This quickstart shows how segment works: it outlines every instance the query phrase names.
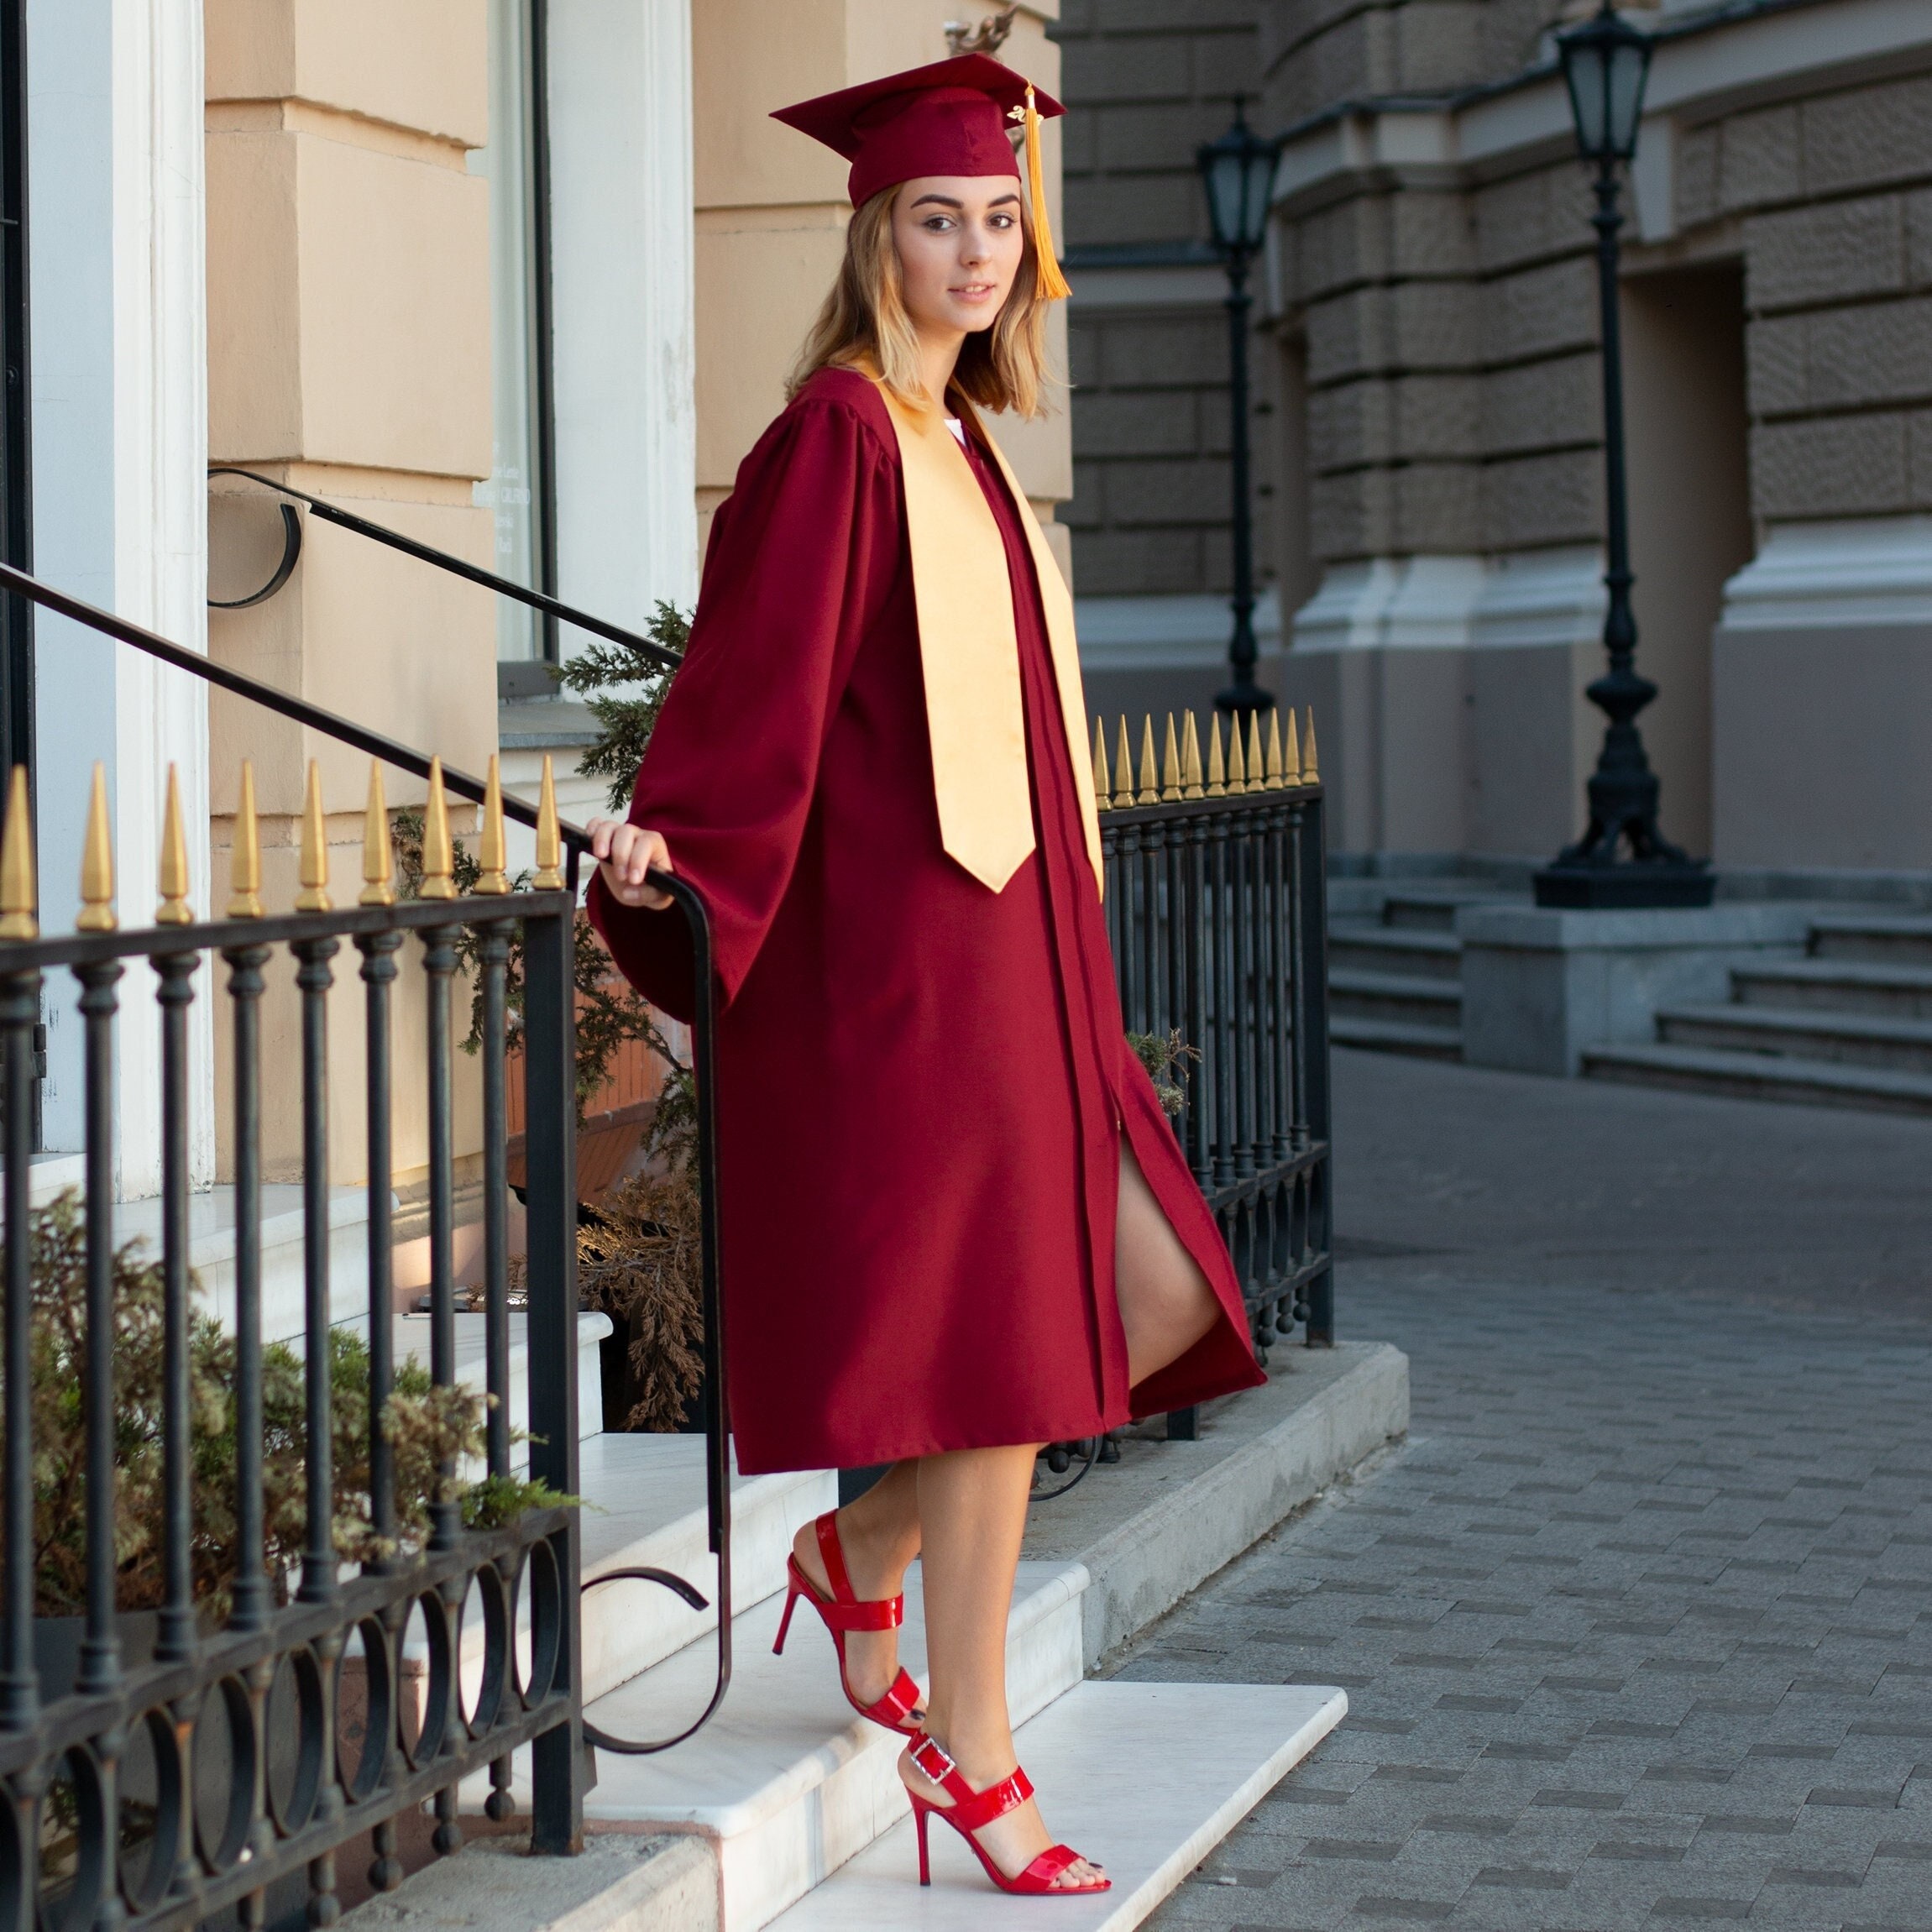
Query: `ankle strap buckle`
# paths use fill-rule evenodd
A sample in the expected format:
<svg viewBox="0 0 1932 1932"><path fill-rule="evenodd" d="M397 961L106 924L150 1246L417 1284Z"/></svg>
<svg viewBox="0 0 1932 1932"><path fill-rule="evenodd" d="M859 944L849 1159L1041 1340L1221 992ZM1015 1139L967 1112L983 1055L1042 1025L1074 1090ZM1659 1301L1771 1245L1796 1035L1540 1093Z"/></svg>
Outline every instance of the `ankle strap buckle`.
<svg viewBox="0 0 1932 1932"><path fill-rule="evenodd" d="M922 1732L908 1751L909 1760L915 1768L933 1783L942 1785L957 1769L955 1761L941 1745L928 1735Z"/></svg>

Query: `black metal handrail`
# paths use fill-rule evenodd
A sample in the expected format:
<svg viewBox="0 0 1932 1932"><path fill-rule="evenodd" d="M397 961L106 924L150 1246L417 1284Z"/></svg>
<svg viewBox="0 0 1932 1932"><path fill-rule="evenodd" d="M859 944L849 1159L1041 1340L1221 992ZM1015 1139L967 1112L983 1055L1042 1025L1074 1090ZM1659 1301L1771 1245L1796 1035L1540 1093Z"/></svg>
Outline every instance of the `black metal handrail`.
<svg viewBox="0 0 1932 1932"><path fill-rule="evenodd" d="M211 466L207 474L239 476L302 503L322 521L490 589L574 627L622 644L668 669L676 670L681 655L630 631L476 566L456 556L343 510L315 495L249 469L232 465ZM264 600L280 588L292 571L301 545L299 524L284 505L285 548L275 576L265 588L248 599L214 605L223 609L240 609Z"/></svg>

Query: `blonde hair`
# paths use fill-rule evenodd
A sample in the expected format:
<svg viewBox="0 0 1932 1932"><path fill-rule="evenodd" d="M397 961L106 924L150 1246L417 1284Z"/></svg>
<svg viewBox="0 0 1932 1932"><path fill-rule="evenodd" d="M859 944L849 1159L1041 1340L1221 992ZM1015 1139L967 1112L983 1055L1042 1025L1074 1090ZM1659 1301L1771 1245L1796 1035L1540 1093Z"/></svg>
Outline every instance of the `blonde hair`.
<svg viewBox="0 0 1932 1932"><path fill-rule="evenodd" d="M892 227L898 185L877 192L854 213L846 230L845 254L836 279L808 334L786 388L789 401L821 368L856 367L876 371L895 397L911 408L926 408L914 325L904 305L902 274ZM990 327L968 334L960 353L952 385L976 405L1030 418L1042 413L1050 374L1046 364L1045 324L1049 304L1039 292L1037 247L1029 223L1027 245L1007 301Z"/></svg>

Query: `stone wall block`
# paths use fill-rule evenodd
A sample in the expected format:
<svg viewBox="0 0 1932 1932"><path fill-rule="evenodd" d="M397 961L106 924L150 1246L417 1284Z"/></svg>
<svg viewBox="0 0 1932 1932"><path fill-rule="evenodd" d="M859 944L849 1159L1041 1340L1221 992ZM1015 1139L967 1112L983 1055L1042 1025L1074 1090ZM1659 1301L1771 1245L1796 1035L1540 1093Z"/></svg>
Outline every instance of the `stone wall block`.
<svg viewBox="0 0 1932 1932"><path fill-rule="evenodd" d="M1811 99L1803 104L1804 186L1808 193L1827 193L1932 173L1932 76L1921 76Z"/></svg>
<svg viewBox="0 0 1932 1932"><path fill-rule="evenodd" d="M1932 505L1932 410L1920 410L1912 412L1907 421L1908 455L1908 484L1913 507L1922 508Z"/></svg>
<svg viewBox="0 0 1932 1932"><path fill-rule="evenodd" d="M1905 277L1903 228L1898 197L1886 196L1757 216L1747 221L1745 233L1748 305L1756 311L1792 307L1903 289Z"/></svg>
<svg viewBox="0 0 1932 1932"><path fill-rule="evenodd" d="M1486 548L1508 551L1563 543L1581 543L1600 540L1602 527L1602 458L1597 451L1562 452L1491 463L1484 469Z"/></svg>
<svg viewBox="0 0 1932 1932"><path fill-rule="evenodd" d="M1075 584L1103 585L1111 594L1173 594L1200 592L1203 586L1200 532L1191 529L1158 529L1131 531L1104 530L1088 532L1076 529L1072 535Z"/></svg>
<svg viewBox="0 0 1932 1932"><path fill-rule="evenodd" d="M1895 401L1918 401L1932 398L1932 298L1921 297L1823 312L1809 317L1807 401L1814 406L1826 407Z"/></svg>
<svg viewBox="0 0 1932 1932"><path fill-rule="evenodd" d="M1196 34L1193 39L1193 86L1197 96L1228 102L1235 93L1251 94L1257 91L1260 71L1257 37L1253 32Z"/></svg>
<svg viewBox="0 0 1932 1932"><path fill-rule="evenodd" d="M1322 563L1387 553L1394 539L1392 478L1386 470L1367 469L1312 479L1310 491L1311 546L1315 557Z"/></svg>
<svg viewBox="0 0 1932 1932"><path fill-rule="evenodd" d="M1311 385L1322 385L1368 370L1385 367L1390 358L1390 291L1378 288L1360 290L1311 306L1306 317L1307 373Z"/></svg>
<svg viewBox="0 0 1932 1932"><path fill-rule="evenodd" d="M1531 65L1537 56L1552 11L1545 0L1489 0L1483 16L1483 57L1485 71L1493 75L1513 73Z"/></svg>
<svg viewBox="0 0 1932 1932"><path fill-rule="evenodd" d="M1917 191L1905 198L1904 219L1908 280L1914 288L1932 288L1932 189Z"/></svg>
<svg viewBox="0 0 1932 1932"><path fill-rule="evenodd" d="M1223 385L1228 381L1226 324L1221 316L1191 314L1174 317L1123 318L1108 322L1103 334L1102 375L1108 388L1189 387Z"/></svg>
<svg viewBox="0 0 1932 1932"><path fill-rule="evenodd" d="M1196 453L1201 441L1196 396L1188 390L1128 390L1076 393L1072 401L1075 434L1083 458L1097 458Z"/></svg>
<svg viewBox="0 0 1932 1932"><path fill-rule="evenodd" d="M1750 409L1757 415L1794 411L1806 407L1809 399L1807 380L1809 317L1800 316L1760 318L1748 323L1746 336L1747 378Z"/></svg>
<svg viewBox="0 0 1932 1932"><path fill-rule="evenodd" d="M1190 36L1170 34L1062 39L1062 97L1080 102L1081 116L1090 115L1106 102L1186 100L1191 91L1192 42Z"/></svg>
<svg viewBox="0 0 1932 1932"><path fill-rule="evenodd" d="M1379 13L1353 14L1296 52L1292 58L1270 67L1270 80L1264 97L1267 125L1291 125L1337 101L1363 98L1393 91L1385 17Z"/></svg>
<svg viewBox="0 0 1932 1932"><path fill-rule="evenodd" d="M1561 162L1484 185L1469 196L1476 263L1485 272L1495 273L1589 247L1594 200L1585 171L1567 155Z"/></svg>
<svg viewBox="0 0 1932 1932"><path fill-rule="evenodd" d="M1095 8L1094 29L1114 33L1170 32L1175 24L1176 9L1172 0L1102 0ZM1191 0L1185 11L1188 26L1196 30L1222 28L1252 29L1255 24L1253 0ZM1067 24L1064 5L1061 16L1063 31Z"/></svg>
<svg viewBox="0 0 1932 1932"><path fill-rule="evenodd" d="M1095 322L1070 319L1068 334L1070 379L1076 389L1090 388L1102 381L1102 347L1107 336L1104 326Z"/></svg>
<svg viewBox="0 0 1932 1932"><path fill-rule="evenodd" d="M1063 192L1067 241L1077 244L1134 243L1191 239L1205 230L1206 220L1199 181L1191 170L1187 174L1148 174L1128 178L1091 176L1065 180Z"/></svg>
<svg viewBox="0 0 1932 1932"><path fill-rule="evenodd" d="M1104 465L1077 459L1073 465L1074 487L1073 495L1060 505L1056 519L1076 531L1097 529L1103 526L1102 498ZM1081 427L1076 418L1076 431Z"/></svg>
<svg viewBox="0 0 1932 1932"><path fill-rule="evenodd" d="M1681 228L1695 228L1716 216L1719 206L1719 180L1720 167L1720 128L1715 123L1679 132L1673 196L1677 225Z"/></svg>
<svg viewBox="0 0 1932 1932"><path fill-rule="evenodd" d="M1392 322L1394 356L1403 369L1438 369L1471 367L1478 362L1481 353L1477 323L1478 288L1467 283L1419 281L1400 284L1387 293Z"/></svg>
<svg viewBox="0 0 1932 1932"><path fill-rule="evenodd" d="M1483 0L1435 0L1432 4L1407 6L1393 11L1395 85L1404 92L1438 92L1475 84L1489 77L1483 63Z"/></svg>
<svg viewBox="0 0 1932 1932"><path fill-rule="evenodd" d="M1117 528L1149 526L1173 528L1226 522L1232 488L1226 464L1209 459L1119 459L1107 463L1102 473L1102 495L1108 521Z"/></svg>
<svg viewBox="0 0 1932 1932"><path fill-rule="evenodd" d="M1798 110L1793 104L1736 116L1721 123L1715 212L1730 212L1795 198L1800 191Z"/></svg>
<svg viewBox="0 0 1932 1932"><path fill-rule="evenodd" d="M1308 461L1317 472L1330 471L1364 463L1387 462L1395 453L1390 384L1372 377L1313 391L1307 400Z"/></svg>
<svg viewBox="0 0 1932 1932"><path fill-rule="evenodd" d="M1422 462L1408 463L1393 472L1395 530L1394 547L1399 553L1465 552L1480 548L1483 539L1483 492L1480 470L1474 464Z"/></svg>
<svg viewBox="0 0 1932 1932"><path fill-rule="evenodd" d="M1484 447L1495 453L1524 453L1585 441L1600 442L1602 435L1601 380L1599 355L1591 350L1558 359L1492 371L1483 380Z"/></svg>
<svg viewBox="0 0 1932 1932"><path fill-rule="evenodd" d="M1594 260L1580 257L1512 275L1485 285L1477 302L1477 325L1489 360L1498 361L1540 355L1563 349L1596 347L1598 335L1596 277Z"/></svg>
<svg viewBox="0 0 1932 1932"><path fill-rule="evenodd" d="M1392 272L1406 275L1468 275L1478 268L1475 228L1469 196L1458 192L1406 188L1378 202L1388 224L1388 249Z"/></svg>
<svg viewBox="0 0 1932 1932"><path fill-rule="evenodd" d="M1197 145L1214 139L1225 130L1228 118L1227 104L1184 101L1113 106L1096 114L1098 167L1135 174L1149 170L1150 162L1176 155L1191 156ZM1201 194L1197 174L1188 169L1186 184L1197 199Z"/></svg>
<svg viewBox="0 0 1932 1932"><path fill-rule="evenodd" d="M1392 395L1395 451L1405 460L1447 457L1474 458L1482 453L1481 380L1474 375L1428 374L1402 376L1388 386Z"/></svg>
<svg viewBox="0 0 1932 1932"><path fill-rule="evenodd" d="M1392 270L1388 229L1388 201L1383 197L1363 195L1322 210L1292 227L1296 246L1297 299L1305 301L1366 281L1386 279Z"/></svg>
<svg viewBox="0 0 1932 1932"><path fill-rule="evenodd" d="M1796 518L1835 515L1883 515L1906 510L1912 504L1905 415L1886 413L1792 422L1762 423L1755 427L1751 438L1753 512L1761 518Z"/></svg>

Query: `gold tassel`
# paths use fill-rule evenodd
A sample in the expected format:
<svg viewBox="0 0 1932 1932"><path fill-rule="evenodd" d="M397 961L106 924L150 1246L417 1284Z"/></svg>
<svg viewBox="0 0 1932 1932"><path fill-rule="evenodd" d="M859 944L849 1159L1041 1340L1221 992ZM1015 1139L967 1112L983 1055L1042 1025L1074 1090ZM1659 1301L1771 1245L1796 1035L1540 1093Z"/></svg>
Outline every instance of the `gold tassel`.
<svg viewBox="0 0 1932 1932"><path fill-rule="evenodd" d="M363 862L364 885L358 903L365 906L387 907L395 903L391 836L380 762L372 757L369 785L366 804Z"/></svg>
<svg viewBox="0 0 1932 1932"><path fill-rule="evenodd" d="M91 799L85 834L81 887L82 909L76 921L76 930L86 932L115 931L118 923L114 905L114 877L104 765L98 762L93 767Z"/></svg>
<svg viewBox="0 0 1932 1932"><path fill-rule="evenodd" d="M1137 802L1141 804L1152 804L1160 802L1160 792L1155 762L1154 743L1150 714L1144 714L1141 751L1139 793Z"/></svg>
<svg viewBox="0 0 1932 1932"><path fill-rule="evenodd" d="M533 891L564 890L565 882L562 869L562 846L557 811L552 757L546 753L542 763L538 816L536 831L536 857L537 868L531 882Z"/></svg>
<svg viewBox="0 0 1932 1932"><path fill-rule="evenodd" d="M1071 294L1058 262L1048 213L1040 139L1041 118L1036 109L1034 89L1028 85L1024 113L1024 141L1031 213L1038 262L1038 278L1040 294L1047 301L1064 300Z"/></svg>
<svg viewBox="0 0 1932 1932"><path fill-rule="evenodd" d="M1114 768L1116 788L1113 802L1116 809L1125 809L1134 804L1132 752L1126 717L1122 714L1119 721Z"/></svg>
<svg viewBox="0 0 1932 1932"><path fill-rule="evenodd" d="M1281 788L1286 782L1283 775L1282 754L1279 707L1270 707L1270 721L1265 757L1265 781L1269 788Z"/></svg>
<svg viewBox="0 0 1932 1932"><path fill-rule="evenodd" d="M1199 738L1196 715L1191 709L1186 715L1186 726L1182 759L1182 794L1185 798L1194 799L1203 796L1202 772Z"/></svg>
<svg viewBox="0 0 1932 1932"><path fill-rule="evenodd" d="M328 856L318 762L312 758L308 767L299 858L300 891L294 904L297 912L326 912L332 909L332 901L327 890L329 872Z"/></svg>
<svg viewBox="0 0 1932 1932"><path fill-rule="evenodd" d="M1103 720L1097 715L1095 722L1092 763L1093 783L1097 809L1104 811L1112 808L1111 779L1107 767Z"/></svg>
<svg viewBox="0 0 1932 1932"><path fill-rule="evenodd" d="M1286 736L1284 758L1284 782L1289 787L1299 787L1302 782L1296 714L1291 706L1287 712Z"/></svg>
<svg viewBox="0 0 1932 1932"><path fill-rule="evenodd" d="M493 753L489 761L482 823L479 843L479 875L473 889L474 894L490 896L507 894L510 890L506 874L506 841L498 756Z"/></svg>
<svg viewBox="0 0 1932 1932"><path fill-rule="evenodd" d="M0 833L0 940L32 940L39 936L37 919L37 885L26 767L16 764L12 771L3 833Z"/></svg>
<svg viewBox="0 0 1932 1932"><path fill-rule="evenodd" d="M1246 766L1249 776L1249 789L1252 792L1258 792L1264 788L1266 782L1258 710L1249 713Z"/></svg>
<svg viewBox="0 0 1932 1932"><path fill-rule="evenodd" d="M424 900L448 900L457 896L453 878L453 848L439 756L432 757L422 845L422 879L418 896Z"/></svg>
<svg viewBox="0 0 1932 1932"><path fill-rule="evenodd" d="M1312 785L1320 783L1314 715L1312 705L1306 708L1307 724L1305 744L1305 751L1301 764L1302 783Z"/></svg>
<svg viewBox="0 0 1932 1932"><path fill-rule="evenodd" d="M177 767L172 762L169 763L159 878L161 902L155 916L157 924L183 925L193 924L193 912L188 902L190 886L189 862L181 812Z"/></svg>
<svg viewBox="0 0 1932 1932"><path fill-rule="evenodd" d="M1163 760L1161 794L1164 800L1179 799L1181 795L1181 778L1176 730L1174 714L1170 711L1167 714Z"/></svg>
<svg viewBox="0 0 1932 1932"><path fill-rule="evenodd" d="M1224 796L1228 789L1223 756L1220 713L1217 710L1211 714L1211 724L1206 793L1209 797Z"/></svg>
<svg viewBox="0 0 1932 1932"><path fill-rule="evenodd" d="M257 919L264 915L260 897L261 861L256 798L251 760L243 759L241 768L239 798L233 826L231 854L231 895L226 908L226 916L232 919Z"/></svg>

